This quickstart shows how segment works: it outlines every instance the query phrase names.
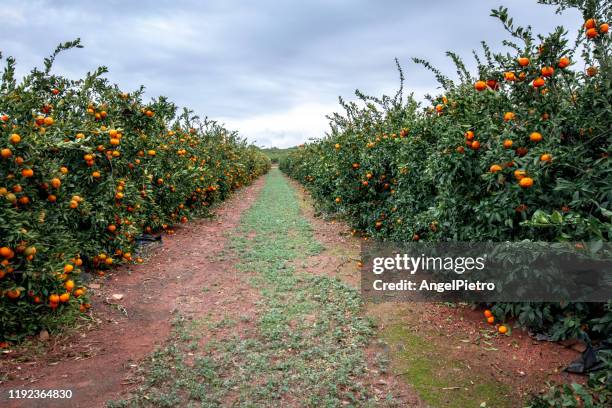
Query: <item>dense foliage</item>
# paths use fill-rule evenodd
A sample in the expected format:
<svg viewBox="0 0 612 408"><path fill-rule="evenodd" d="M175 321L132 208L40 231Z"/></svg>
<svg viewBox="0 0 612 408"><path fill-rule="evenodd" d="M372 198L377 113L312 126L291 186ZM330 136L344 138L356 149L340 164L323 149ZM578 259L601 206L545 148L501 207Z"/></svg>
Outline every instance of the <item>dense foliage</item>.
<svg viewBox="0 0 612 408"><path fill-rule="evenodd" d="M471 73L456 53L447 53L457 66L457 80L452 80L422 59L413 60L433 71L444 93L427 99L431 104L425 107L403 94L403 74L399 66L402 86L396 95L377 98L355 92L361 103L340 101L346 113L330 115L331 130L323 139L302 146L281 162L281 169L304 184L325 210L341 214L360 233L384 240L467 241L471 242L521 240L546 241L609 241L611 234L612 177L609 156L612 119L611 41L607 23L612 19L612 7L609 2L552 0L544 2L561 8L578 7L586 20L575 43L570 43L562 26L546 36L534 35L531 28L516 27L504 7L492 11L514 39L503 42L509 52L495 52L483 41L483 53L474 53L478 71ZM495 305L492 309L498 319L513 317L523 326L547 331L556 339L589 335L603 338L612 336L612 312L608 305L588 303L554 304L505 303Z"/></svg>
<svg viewBox="0 0 612 408"><path fill-rule="evenodd" d="M106 71L103 67L77 81L51 74L52 63L60 51L80 45L75 41L61 46L45 62L44 70L35 69L19 81L15 75L15 61L7 58L0 88L0 341L15 340L26 334L34 333L64 311L87 308L85 289L81 284L80 273L83 269L98 270L123 262L140 261L134 253L136 240L143 232L154 232L205 213L210 205L227 197L232 190L247 184L269 169L269 160L257 149L213 121L200 120L187 110L177 115L177 107L162 97L147 103L142 100L143 89L127 94L101 76Z"/></svg>

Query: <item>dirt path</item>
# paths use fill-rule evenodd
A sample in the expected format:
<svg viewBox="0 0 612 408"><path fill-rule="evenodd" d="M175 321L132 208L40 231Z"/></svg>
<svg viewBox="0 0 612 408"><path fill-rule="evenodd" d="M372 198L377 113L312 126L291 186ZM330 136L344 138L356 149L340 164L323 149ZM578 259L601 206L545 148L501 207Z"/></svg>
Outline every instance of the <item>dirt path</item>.
<svg viewBox="0 0 612 408"><path fill-rule="evenodd" d="M44 401L44 407L102 407L108 399L116 399L134 387L134 375L143 359L166 340L176 313L186 316L212 311L221 314L228 308L247 311L252 305L254 294L232 270L233 259L224 258L223 252L228 238L227 233L237 226L241 216L253 203L264 185L263 177L252 185L241 190L218 208L213 219L196 221L178 230L174 236L164 236L163 246L153 251L151 257L144 264L121 267L102 280L97 280L93 286L100 285L100 289L93 289L94 315L98 323L96 328L61 339L52 339L53 343L48 347L41 346L44 354L30 362L28 355L4 355L1 372L13 379L1 384L2 390L17 389L72 389L72 400ZM0 394L0 407L32 407L32 401L9 400L6 391ZM123 294L122 300L112 299L113 294ZM202 288L210 288L205 293Z"/></svg>

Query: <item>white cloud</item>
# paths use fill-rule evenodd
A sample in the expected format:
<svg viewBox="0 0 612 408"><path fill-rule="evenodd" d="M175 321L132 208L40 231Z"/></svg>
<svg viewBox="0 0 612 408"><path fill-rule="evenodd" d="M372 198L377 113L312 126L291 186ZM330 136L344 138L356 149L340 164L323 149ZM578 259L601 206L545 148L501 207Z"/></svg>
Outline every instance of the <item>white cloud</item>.
<svg viewBox="0 0 612 408"><path fill-rule="evenodd" d="M338 104L330 105L314 103L304 103L287 109L283 111L241 118L220 118L219 121L226 124L231 129L238 130L241 135L245 136L250 140L261 146L268 147L274 146L279 147L289 147L312 138L320 138L328 129L328 121L325 116L338 109Z"/></svg>

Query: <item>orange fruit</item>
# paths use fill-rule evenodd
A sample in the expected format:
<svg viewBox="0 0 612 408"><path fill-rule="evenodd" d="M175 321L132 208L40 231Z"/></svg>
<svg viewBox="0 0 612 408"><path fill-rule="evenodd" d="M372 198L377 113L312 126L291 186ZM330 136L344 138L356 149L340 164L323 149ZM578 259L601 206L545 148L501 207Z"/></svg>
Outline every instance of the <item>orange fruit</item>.
<svg viewBox="0 0 612 408"><path fill-rule="evenodd" d="M590 18L586 20L584 26L586 30L591 29L595 27L596 25L596 20L592 18Z"/></svg>
<svg viewBox="0 0 612 408"><path fill-rule="evenodd" d="M9 138L9 142L12 144L17 144L21 141L21 137L17 134L11 134Z"/></svg>
<svg viewBox="0 0 612 408"><path fill-rule="evenodd" d="M459 153L463 153L465 152L465 148L463 146L459 146L456 148L456 152Z"/></svg>
<svg viewBox="0 0 612 408"><path fill-rule="evenodd" d="M95 178L100 178L101 176L100 172L99 171L95 171L92 173L92 177Z"/></svg>
<svg viewBox="0 0 612 408"><path fill-rule="evenodd" d="M64 286L68 292L71 292L74 288L75 284L73 280L67 280L64 284Z"/></svg>
<svg viewBox="0 0 612 408"><path fill-rule="evenodd" d="M547 153L546 154L542 154L540 157L540 161L545 162L550 162L552 159L552 155Z"/></svg>
<svg viewBox="0 0 612 408"><path fill-rule="evenodd" d="M56 189L60 187L61 185L61 180L58 178L53 178L50 183L52 187L56 188Z"/></svg>
<svg viewBox="0 0 612 408"><path fill-rule="evenodd" d="M32 169L28 168L24 169L23 169L21 173L23 177L28 178L33 177L34 173L34 171Z"/></svg>
<svg viewBox="0 0 612 408"><path fill-rule="evenodd" d="M543 77L551 77L554 73L554 68L550 66L546 66L541 68L541 73Z"/></svg>
<svg viewBox="0 0 612 408"><path fill-rule="evenodd" d="M509 139L505 139L507 140L504 140L503 145L504 148L508 149L512 148L513 142L513 141Z"/></svg>
<svg viewBox="0 0 612 408"><path fill-rule="evenodd" d="M492 324L490 325L494 324L495 320L494 316L491 316L486 319L488 324Z"/></svg>
<svg viewBox="0 0 612 408"><path fill-rule="evenodd" d="M500 171L502 171L502 167L500 165L496 164L495 164L490 167L490 172L492 173L496 173Z"/></svg>
<svg viewBox="0 0 612 408"><path fill-rule="evenodd" d="M51 117L45 117L44 119L44 123L46 126L50 126L54 124L54 119Z"/></svg>
<svg viewBox="0 0 612 408"><path fill-rule="evenodd" d="M470 146L472 150L479 150L480 146L480 142L478 141L473 141Z"/></svg>
<svg viewBox="0 0 612 408"><path fill-rule="evenodd" d="M51 194L47 197L47 200L52 203L57 201L57 197L55 195Z"/></svg>
<svg viewBox="0 0 612 408"><path fill-rule="evenodd" d="M519 180L524 179L522 178L526 177L526 171L517 169L517 170L513 171L515 172L513 173L516 179Z"/></svg>
<svg viewBox="0 0 612 408"><path fill-rule="evenodd" d="M341 148L341 145L337 143L335 145L335 149L338 150Z"/></svg>
<svg viewBox="0 0 612 408"><path fill-rule="evenodd" d="M156 151L154 150L148 150L147 154L150 156L154 156L156 155Z"/></svg>
<svg viewBox="0 0 612 408"><path fill-rule="evenodd" d="M504 75L504 79L508 81L514 81L516 80L516 76L514 72L505 72Z"/></svg>
<svg viewBox="0 0 612 408"><path fill-rule="evenodd" d="M58 295L56 294L52 294L48 297L50 303L59 303L60 299Z"/></svg>
<svg viewBox="0 0 612 408"><path fill-rule="evenodd" d="M525 57L521 57L517 59L520 66L524 67L528 65L529 65L530 61L529 58Z"/></svg>
<svg viewBox="0 0 612 408"><path fill-rule="evenodd" d="M70 293L66 292L62 294L59 297L60 302L65 303L69 301L70 297Z"/></svg>
<svg viewBox="0 0 612 408"><path fill-rule="evenodd" d="M146 116L148 117L152 117L154 114L155 113L150 110L147 110L145 113Z"/></svg>
<svg viewBox="0 0 612 408"><path fill-rule="evenodd" d="M589 77L593 77L594 76L598 73L598 69L596 67L592 66L587 68L586 72Z"/></svg>
<svg viewBox="0 0 612 408"><path fill-rule="evenodd" d="M486 309L483 313L486 318L488 318L494 315L492 313L489 309Z"/></svg>
<svg viewBox="0 0 612 408"><path fill-rule="evenodd" d="M600 33L604 34L608 32L609 30L609 25L606 23L604 23L600 25L599 29Z"/></svg>
<svg viewBox="0 0 612 408"><path fill-rule="evenodd" d="M71 264L65 264L63 269L65 273L70 273L74 270L74 266Z"/></svg>
<svg viewBox="0 0 612 408"><path fill-rule="evenodd" d="M0 156L5 159L6 159L12 156L12 152L10 149L6 148L5 148L1 150L0 151Z"/></svg>
<svg viewBox="0 0 612 408"><path fill-rule="evenodd" d="M542 136L539 132L532 132L529 137L532 142L539 142L541 141L543 137Z"/></svg>
<svg viewBox="0 0 612 408"><path fill-rule="evenodd" d="M541 87L545 85L545 81L542 77L538 77L533 81L533 85L536 89L537 88Z"/></svg>
<svg viewBox="0 0 612 408"><path fill-rule="evenodd" d="M561 57L559 61L558 66L559 68L563 69L570 65L570 59L566 57Z"/></svg>
<svg viewBox="0 0 612 408"><path fill-rule="evenodd" d="M512 112L506 112L504 115L504 121L508 122L509 121L513 120L515 118L515 114Z"/></svg>
<svg viewBox="0 0 612 408"><path fill-rule="evenodd" d="M524 188L528 188L532 187L534 182L532 178L528 177L523 177L525 178L520 179L519 183L520 187Z"/></svg>
<svg viewBox="0 0 612 408"><path fill-rule="evenodd" d="M508 330L506 326L504 325L500 325L498 329L499 333L502 334L506 334Z"/></svg>
<svg viewBox="0 0 612 408"><path fill-rule="evenodd" d="M435 108L438 113L441 113L444 109L444 105L440 104L437 104Z"/></svg>
<svg viewBox="0 0 612 408"><path fill-rule="evenodd" d="M14 290L9 290L4 294L10 299L14 299L12 300L19 298L21 294L21 291L18 289L12 289Z"/></svg>
<svg viewBox="0 0 612 408"><path fill-rule="evenodd" d="M0 256L1 256L8 259L12 257L14 253L13 252L10 248L6 247L1 247L0 250Z"/></svg>
<svg viewBox="0 0 612 408"><path fill-rule="evenodd" d="M487 90L487 85L485 81L480 80L476 82L474 86L477 91L484 91L486 88Z"/></svg>
<svg viewBox="0 0 612 408"><path fill-rule="evenodd" d="M595 38L599 35L598 31L595 28L591 28L586 30L586 34L587 38L591 39Z"/></svg>
<svg viewBox="0 0 612 408"><path fill-rule="evenodd" d="M116 230L116 226L113 224L112 224L108 226L107 229L110 232L115 232Z"/></svg>
<svg viewBox="0 0 612 408"><path fill-rule="evenodd" d="M340 203L341 202L341 198L340 197L336 197L335 200L336 203Z"/></svg>

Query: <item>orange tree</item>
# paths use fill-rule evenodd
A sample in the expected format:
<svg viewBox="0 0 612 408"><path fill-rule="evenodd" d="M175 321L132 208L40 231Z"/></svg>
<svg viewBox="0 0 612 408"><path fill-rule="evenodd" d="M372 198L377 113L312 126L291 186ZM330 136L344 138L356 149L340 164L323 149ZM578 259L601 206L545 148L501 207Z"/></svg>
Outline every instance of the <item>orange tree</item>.
<svg viewBox="0 0 612 408"><path fill-rule="evenodd" d="M482 53L476 54L477 72L470 72L456 53L447 53L456 65L458 80L452 80L424 60L414 59L433 72L444 90L443 94L427 98L429 103L423 108L410 97L403 97L403 73L399 67L402 86L396 95L377 98L357 93L360 103L340 101L345 113L331 115L331 130L323 139L300 147L281 163L281 169L305 184L324 209L342 214L357 230L380 239L443 241L504 241L508 240L567 241L609 241L612 189L609 146L612 117L612 99L609 22L612 17L610 2L572 1L546 1L561 7L579 7L586 20L575 43L570 46L566 32L561 26L547 36L535 35L530 28L516 27L504 8L492 11L514 40L504 42L510 52L493 52L485 42ZM561 304L504 303L492 308L498 318L515 317L523 325L549 331L555 339L580 336L588 329L603 337L612 335L612 312L609 305L581 303Z"/></svg>
<svg viewBox="0 0 612 408"><path fill-rule="evenodd" d="M102 269L118 263L135 261L136 238L144 232L154 232L205 214L210 205L227 197L232 190L247 184L269 169L269 161L260 151L214 121L200 120L188 110L178 114L176 106L163 98L144 103L141 90L127 94L101 76L106 68L101 68L78 81L51 74L51 68L56 55L63 50L80 46L78 40L60 46L45 62L44 70L35 69L19 81L15 76L14 59L7 58L0 86L0 342L18 339L50 325L63 311L88 309L86 290L79 277L84 268Z"/></svg>

